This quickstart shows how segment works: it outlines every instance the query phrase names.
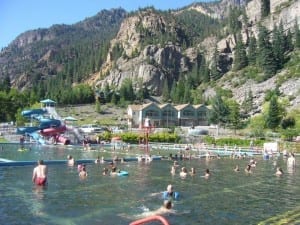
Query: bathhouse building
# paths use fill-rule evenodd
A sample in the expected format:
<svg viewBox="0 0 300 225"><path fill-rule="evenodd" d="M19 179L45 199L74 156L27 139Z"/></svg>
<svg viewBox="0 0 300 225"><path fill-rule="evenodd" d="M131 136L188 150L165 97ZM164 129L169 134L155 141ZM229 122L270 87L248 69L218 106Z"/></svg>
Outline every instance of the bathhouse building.
<svg viewBox="0 0 300 225"><path fill-rule="evenodd" d="M152 126L159 127L182 126L197 126L201 125L203 126L208 125L208 119L209 109L204 105L195 105L187 104L177 105L173 105L169 103L165 104L158 104L151 102L153 103L149 103L140 105L129 105L127 109L127 113L128 125L129 128L137 128L142 126L146 118L149 118Z"/></svg>

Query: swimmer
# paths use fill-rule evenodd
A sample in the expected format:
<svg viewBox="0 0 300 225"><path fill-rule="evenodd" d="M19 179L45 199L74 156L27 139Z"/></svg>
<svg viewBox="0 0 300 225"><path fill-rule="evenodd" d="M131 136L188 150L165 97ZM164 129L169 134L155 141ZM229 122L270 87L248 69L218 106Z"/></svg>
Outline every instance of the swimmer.
<svg viewBox="0 0 300 225"><path fill-rule="evenodd" d="M173 164L174 167L178 167L179 165L177 160L175 160Z"/></svg>
<svg viewBox="0 0 300 225"><path fill-rule="evenodd" d="M77 172L80 173L80 172L85 165L83 164L79 164L77 167Z"/></svg>
<svg viewBox="0 0 300 225"><path fill-rule="evenodd" d="M236 167L234 169L235 172L239 172L240 170L238 165L236 165Z"/></svg>
<svg viewBox="0 0 300 225"><path fill-rule="evenodd" d="M97 164L101 163L100 157L98 155L95 161L95 164Z"/></svg>
<svg viewBox="0 0 300 225"><path fill-rule="evenodd" d="M108 169L107 168L103 168L102 173L102 175L107 175L108 173Z"/></svg>
<svg viewBox="0 0 300 225"><path fill-rule="evenodd" d="M149 215L146 216L155 215L162 215L168 213L174 213L174 211L172 209L172 201L170 200L164 200L163 205L158 209L151 212L151 211L149 212L145 212Z"/></svg>
<svg viewBox="0 0 300 225"><path fill-rule="evenodd" d="M83 164L80 173L79 171L79 176L80 178L84 178L87 177L88 173L87 175L86 166L84 165Z"/></svg>
<svg viewBox="0 0 300 225"><path fill-rule="evenodd" d="M38 165L34 168L32 178L32 182L36 184L37 185L41 186L45 186L47 183L47 176L48 170L46 164L45 166L43 160L38 160Z"/></svg>
<svg viewBox="0 0 300 225"><path fill-rule="evenodd" d="M75 161L73 157L70 155L68 155L67 158L68 162L68 166L74 166L75 165Z"/></svg>
<svg viewBox="0 0 300 225"><path fill-rule="evenodd" d="M277 170L275 174L275 175L279 176L283 175L283 171L282 168L278 167L277 166Z"/></svg>
<svg viewBox="0 0 300 225"><path fill-rule="evenodd" d="M248 164L246 168L245 167L245 172L248 173L252 173L251 169L251 165Z"/></svg>
<svg viewBox="0 0 300 225"><path fill-rule="evenodd" d="M167 191L165 192L164 193L164 199L167 199L172 198L170 199L175 199L176 195L175 197L175 191L174 193L173 187L170 183L167 187Z"/></svg>
<svg viewBox="0 0 300 225"><path fill-rule="evenodd" d="M195 169L196 168L192 167L189 173L191 176L195 175L196 173Z"/></svg>
<svg viewBox="0 0 300 225"><path fill-rule="evenodd" d="M118 174L117 169L117 167L113 166L110 173L111 176L114 176Z"/></svg>
<svg viewBox="0 0 300 225"><path fill-rule="evenodd" d="M175 175L176 174L176 170L175 166L172 166L171 169L171 171L170 171L172 175Z"/></svg>
<svg viewBox="0 0 300 225"><path fill-rule="evenodd" d="M148 210L148 208L146 208L147 210L140 214L136 215L134 215L134 220L135 219L139 219L148 217L153 216L168 214L173 214L177 212L171 208L173 208L173 204L172 204L171 200L164 200L163 205L159 208L155 210L151 211ZM133 219L133 218L129 218L128 215L122 214L120 215L130 219Z"/></svg>
<svg viewBox="0 0 300 225"><path fill-rule="evenodd" d="M288 159L287 160L287 166L291 168L294 168L296 165L295 157L294 153L291 153Z"/></svg>
<svg viewBox="0 0 300 225"><path fill-rule="evenodd" d="M209 178L211 174L210 173L209 169L206 169L205 172L204 178L205 176L205 178Z"/></svg>
<svg viewBox="0 0 300 225"><path fill-rule="evenodd" d="M185 178L187 175L187 169L184 167L182 167L181 170L180 174L179 174L181 178Z"/></svg>

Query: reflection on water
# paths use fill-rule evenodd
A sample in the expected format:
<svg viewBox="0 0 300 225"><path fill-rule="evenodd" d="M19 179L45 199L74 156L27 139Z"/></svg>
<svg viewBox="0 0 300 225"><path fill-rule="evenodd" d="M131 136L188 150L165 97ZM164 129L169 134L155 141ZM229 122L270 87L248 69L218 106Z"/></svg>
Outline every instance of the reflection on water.
<svg viewBox="0 0 300 225"><path fill-rule="evenodd" d="M298 221L300 216L299 203L300 168L289 170L286 166L286 161L280 157L275 164L273 160L262 160L261 156L257 160L257 165L252 174L245 174L244 170L250 159L242 160L227 159L179 161L179 167L175 175L171 175L170 171L173 161L154 161L150 164L131 162L117 164L118 169L129 171L129 177L118 177L102 176L103 167L110 167L106 164L87 164L88 178L80 180L76 167L69 167L65 165L52 165L48 166L49 171L48 184L47 188L39 188L32 184L31 179L32 171L34 166L14 167L0 167L0 189L1 193L0 204L0 224L63 224L84 224L119 225L128 224L138 215L148 211L153 211L162 205L162 191L166 190L167 185L171 183L176 191L180 193L180 199L173 202L175 214L167 214L166 217L172 225L197 224L213 225L218 224L254 224L280 221L285 217L289 222L289 215L293 215L293 220ZM190 170L191 166L195 168L196 174L192 176L188 175L185 179L181 179L178 172L183 166ZM277 165L284 169L284 175L280 177L274 176ZM208 179L202 178L207 167L211 170L211 175ZM236 165L240 167L240 172L233 171ZM69 153L69 149L62 154L63 159ZM299 157L295 160L299 162Z"/></svg>

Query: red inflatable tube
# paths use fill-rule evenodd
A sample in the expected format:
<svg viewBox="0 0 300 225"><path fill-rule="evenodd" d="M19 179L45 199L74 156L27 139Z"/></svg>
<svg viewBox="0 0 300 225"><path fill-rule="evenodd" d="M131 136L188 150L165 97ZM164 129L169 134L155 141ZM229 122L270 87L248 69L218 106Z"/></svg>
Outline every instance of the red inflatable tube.
<svg viewBox="0 0 300 225"><path fill-rule="evenodd" d="M56 138L57 142L63 143L65 145L69 145L70 144L70 140L67 138L63 136L57 136L57 140Z"/></svg>

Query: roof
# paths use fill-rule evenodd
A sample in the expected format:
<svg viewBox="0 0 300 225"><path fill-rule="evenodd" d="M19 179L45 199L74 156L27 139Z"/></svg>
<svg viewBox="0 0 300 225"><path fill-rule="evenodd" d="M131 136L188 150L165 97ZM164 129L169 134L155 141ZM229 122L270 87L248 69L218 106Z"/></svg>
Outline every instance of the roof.
<svg viewBox="0 0 300 225"><path fill-rule="evenodd" d="M140 110L142 107L142 105L128 105L128 108L130 108L134 111Z"/></svg>
<svg viewBox="0 0 300 225"><path fill-rule="evenodd" d="M46 100L42 100L39 102L44 103L56 103L56 102L50 99L44 99Z"/></svg>
<svg viewBox="0 0 300 225"><path fill-rule="evenodd" d="M77 121L77 119L73 117L69 116L64 118L63 119L63 120L68 121Z"/></svg>
<svg viewBox="0 0 300 225"><path fill-rule="evenodd" d="M201 108L202 107L207 107L203 104L197 104L199 105L194 105L194 108L197 109Z"/></svg>
<svg viewBox="0 0 300 225"><path fill-rule="evenodd" d="M180 111L181 110L191 105L189 104L183 104L175 106L176 109Z"/></svg>
<svg viewBox="0 0 300 225"><path fill-rule="evenodd" d="M143 104L141 108L142 109L144 109L152 105L158 106L157 105L151 102L152 103Z"/></svg>

